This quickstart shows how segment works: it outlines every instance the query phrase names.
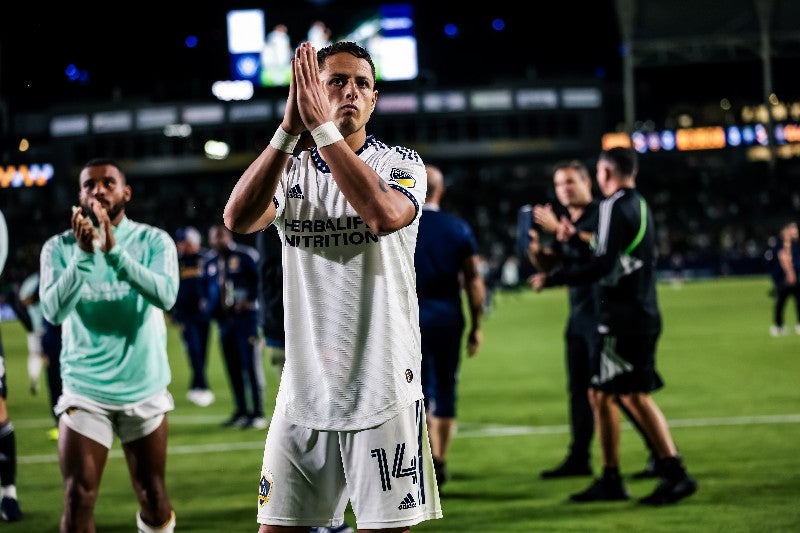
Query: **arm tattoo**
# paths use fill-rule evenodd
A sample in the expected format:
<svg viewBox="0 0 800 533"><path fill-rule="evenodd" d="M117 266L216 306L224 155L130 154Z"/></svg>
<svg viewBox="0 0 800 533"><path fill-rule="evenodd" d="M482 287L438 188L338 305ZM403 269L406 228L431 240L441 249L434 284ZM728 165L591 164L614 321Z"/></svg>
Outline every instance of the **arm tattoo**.
<svg viewBox="0 0 800 533"><path fill-rule="evenodd" d="M385 183L383 179L379 178L378 180L380 189L384 192L388 192L388 188L387 188Z"/></svg>

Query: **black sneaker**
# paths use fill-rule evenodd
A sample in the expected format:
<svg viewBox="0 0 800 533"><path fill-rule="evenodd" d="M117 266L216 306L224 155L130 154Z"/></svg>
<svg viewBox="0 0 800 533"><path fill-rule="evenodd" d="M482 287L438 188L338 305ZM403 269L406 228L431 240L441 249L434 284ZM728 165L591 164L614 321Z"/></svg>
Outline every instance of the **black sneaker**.
<svg viewBox="0 0 800 533"><path fill-rule="evenodd" d="M654 506L674 503L695 493L698 486L696 481L685 473L682 477L675 479L663 478L654 491L649 495L639 500L640 503Z"/></svg>
<svg viewBox="0 0 800 533"><path fill-rule="evenodd" d="M614 477L604 476L597 479L583 492L572 494L569 499L573 502L617 501L629 500L629 495L623 484L622 480L619 476Z"/></svg>
<svg viewBox="0 0 800 533"><path fill-rule="evenodd" d="M0 517L5 521L12 522L22 520L22 513L17 500L11 497L5 496L0 501Z"/></svg>
<svg viewBox="0 0 800 533"><path fill-rule="evenodd" d="M631 475L631 479L647 479L656 478L660 477L661 473L659 472L657 460L651 455L648 459L644 468L644 469Z"/></svg>
<svg viewBox="0 0 800 533"><path fill-rule="evenodd" d="M229 419L225 420L222 424L223 427L228 427L243 428L247 426L250 421L250 416L243 414L233 414Z"/></svg>
<svg viewBox="0 0 800 533"><path fill-rule="evenodd" d="M550 479L568 477L590 476L593 474L592 469L588 462L575 461L568 458L562 463L556 467L548 470L541 471L539 476L543 479Z"/></svg>

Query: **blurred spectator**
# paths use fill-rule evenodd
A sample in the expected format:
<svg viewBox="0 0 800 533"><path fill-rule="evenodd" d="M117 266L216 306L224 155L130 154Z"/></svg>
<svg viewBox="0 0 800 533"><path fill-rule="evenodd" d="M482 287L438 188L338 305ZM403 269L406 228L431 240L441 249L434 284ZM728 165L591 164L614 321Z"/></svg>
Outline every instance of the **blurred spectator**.
<svg viewBox="0 0 800 533"><path fill-rule="evenodd" d="M323 21L318 20L311 23L307 33L307 40L318 50L331 44L331 31Z"/></svg>
<svg viewBox="0 0 800 533"><path fill-rule="evenodd" d="M27 331L27 368L29 380L29 389L32 395L36 395L40 389L42 371L45 363L42 347L43 323L43 317L39 301L39 274L38 270L26 277L21 284L18 293L20 304L24 310L24 314L18 313L19 317L27 316L27 320L21 320Z"/></svg>
<svg viewBox="0 0 800 533"><path fill-rule="evenodd" d="M776 241L768 251L767 256L774 287L773 323L770 329L770 333L773 337L786 335L787 331L784 322L784 311L787 302L790 298L794 299L796 318L795 332L800 336L800 283L798 283L798 273L800 273L800 242L798 242L798 226L796 222L789 222L783 226Z"/></svg>
<svg viewBox="0 0 800 533"><path fill-rule="evenodd" d="M260 81L264 86L284 85L288 84L291 76L291 61L293 53L287 26L283 24L277 24L267 35L263 49L260 56L261 60L261 66Z"/></svg>
<svg viewBox="0 0 800 533"><path fill-rule="evenodd" d="M194 226L187 226L177 230L175 237L180 273L180 283L176 304L170 311L170 317L179 326L183 342L189 361L191 373L187 399L196 405L204 407L212 404L215 398L210 388L206 373L208 341L210 322L209 281L206 275L206 258L208 251L202 247L201 233Z"/></svg>
<svg viewBox="0 0 800 533"><path fill-rule="evenodd" d="M255 248L234 242L232 234L224 225L215 225L209 229L209 245L211 249L207 264L207 273L210 278L212 317L217 320L223 356L234 401L234 413L222 424L227 427L251 428L262 429L267 427L263 404L264 378L261 355L261 343L258 332L258 315L259 253Z"/></svg>

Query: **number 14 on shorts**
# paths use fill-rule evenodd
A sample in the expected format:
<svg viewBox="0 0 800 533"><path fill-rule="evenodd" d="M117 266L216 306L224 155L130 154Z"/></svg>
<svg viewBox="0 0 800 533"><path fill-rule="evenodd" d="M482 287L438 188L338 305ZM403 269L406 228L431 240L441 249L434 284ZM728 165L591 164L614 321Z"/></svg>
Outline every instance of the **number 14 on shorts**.
<svg viewBox="0 0 800 533"><path fill-rule="evenodd" d="M376 458L377 465L381 481L382 489L385 491L391 490L391 479L412 476L412 482L417 485L418 481L417 456L412 455L407 467L403 466L405 458L405 443L398 443L395 448L391 469L390 468L386 450L383 448L378 448L371 450L371 456Z"/></svg>

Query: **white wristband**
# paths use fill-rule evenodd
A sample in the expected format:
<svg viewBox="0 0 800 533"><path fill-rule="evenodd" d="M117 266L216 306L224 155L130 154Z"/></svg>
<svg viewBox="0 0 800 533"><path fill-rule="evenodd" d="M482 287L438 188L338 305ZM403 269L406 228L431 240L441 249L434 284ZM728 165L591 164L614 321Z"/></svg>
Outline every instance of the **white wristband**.
<svg viewBox="0 0 800 533"><path fill-rule="evenodd" d="M332 121L328 121L315 128L311 133L312 137L314 140L317 148L322 148L343 139L342 135Z"/></svg>
<svg viewBox="0 0 800 533"><path fill-rule="evenodd" d="M288 154L292 154L297 143L301 135L292 135L284 131L279 125L269 144L277 150Z"/></svg>

